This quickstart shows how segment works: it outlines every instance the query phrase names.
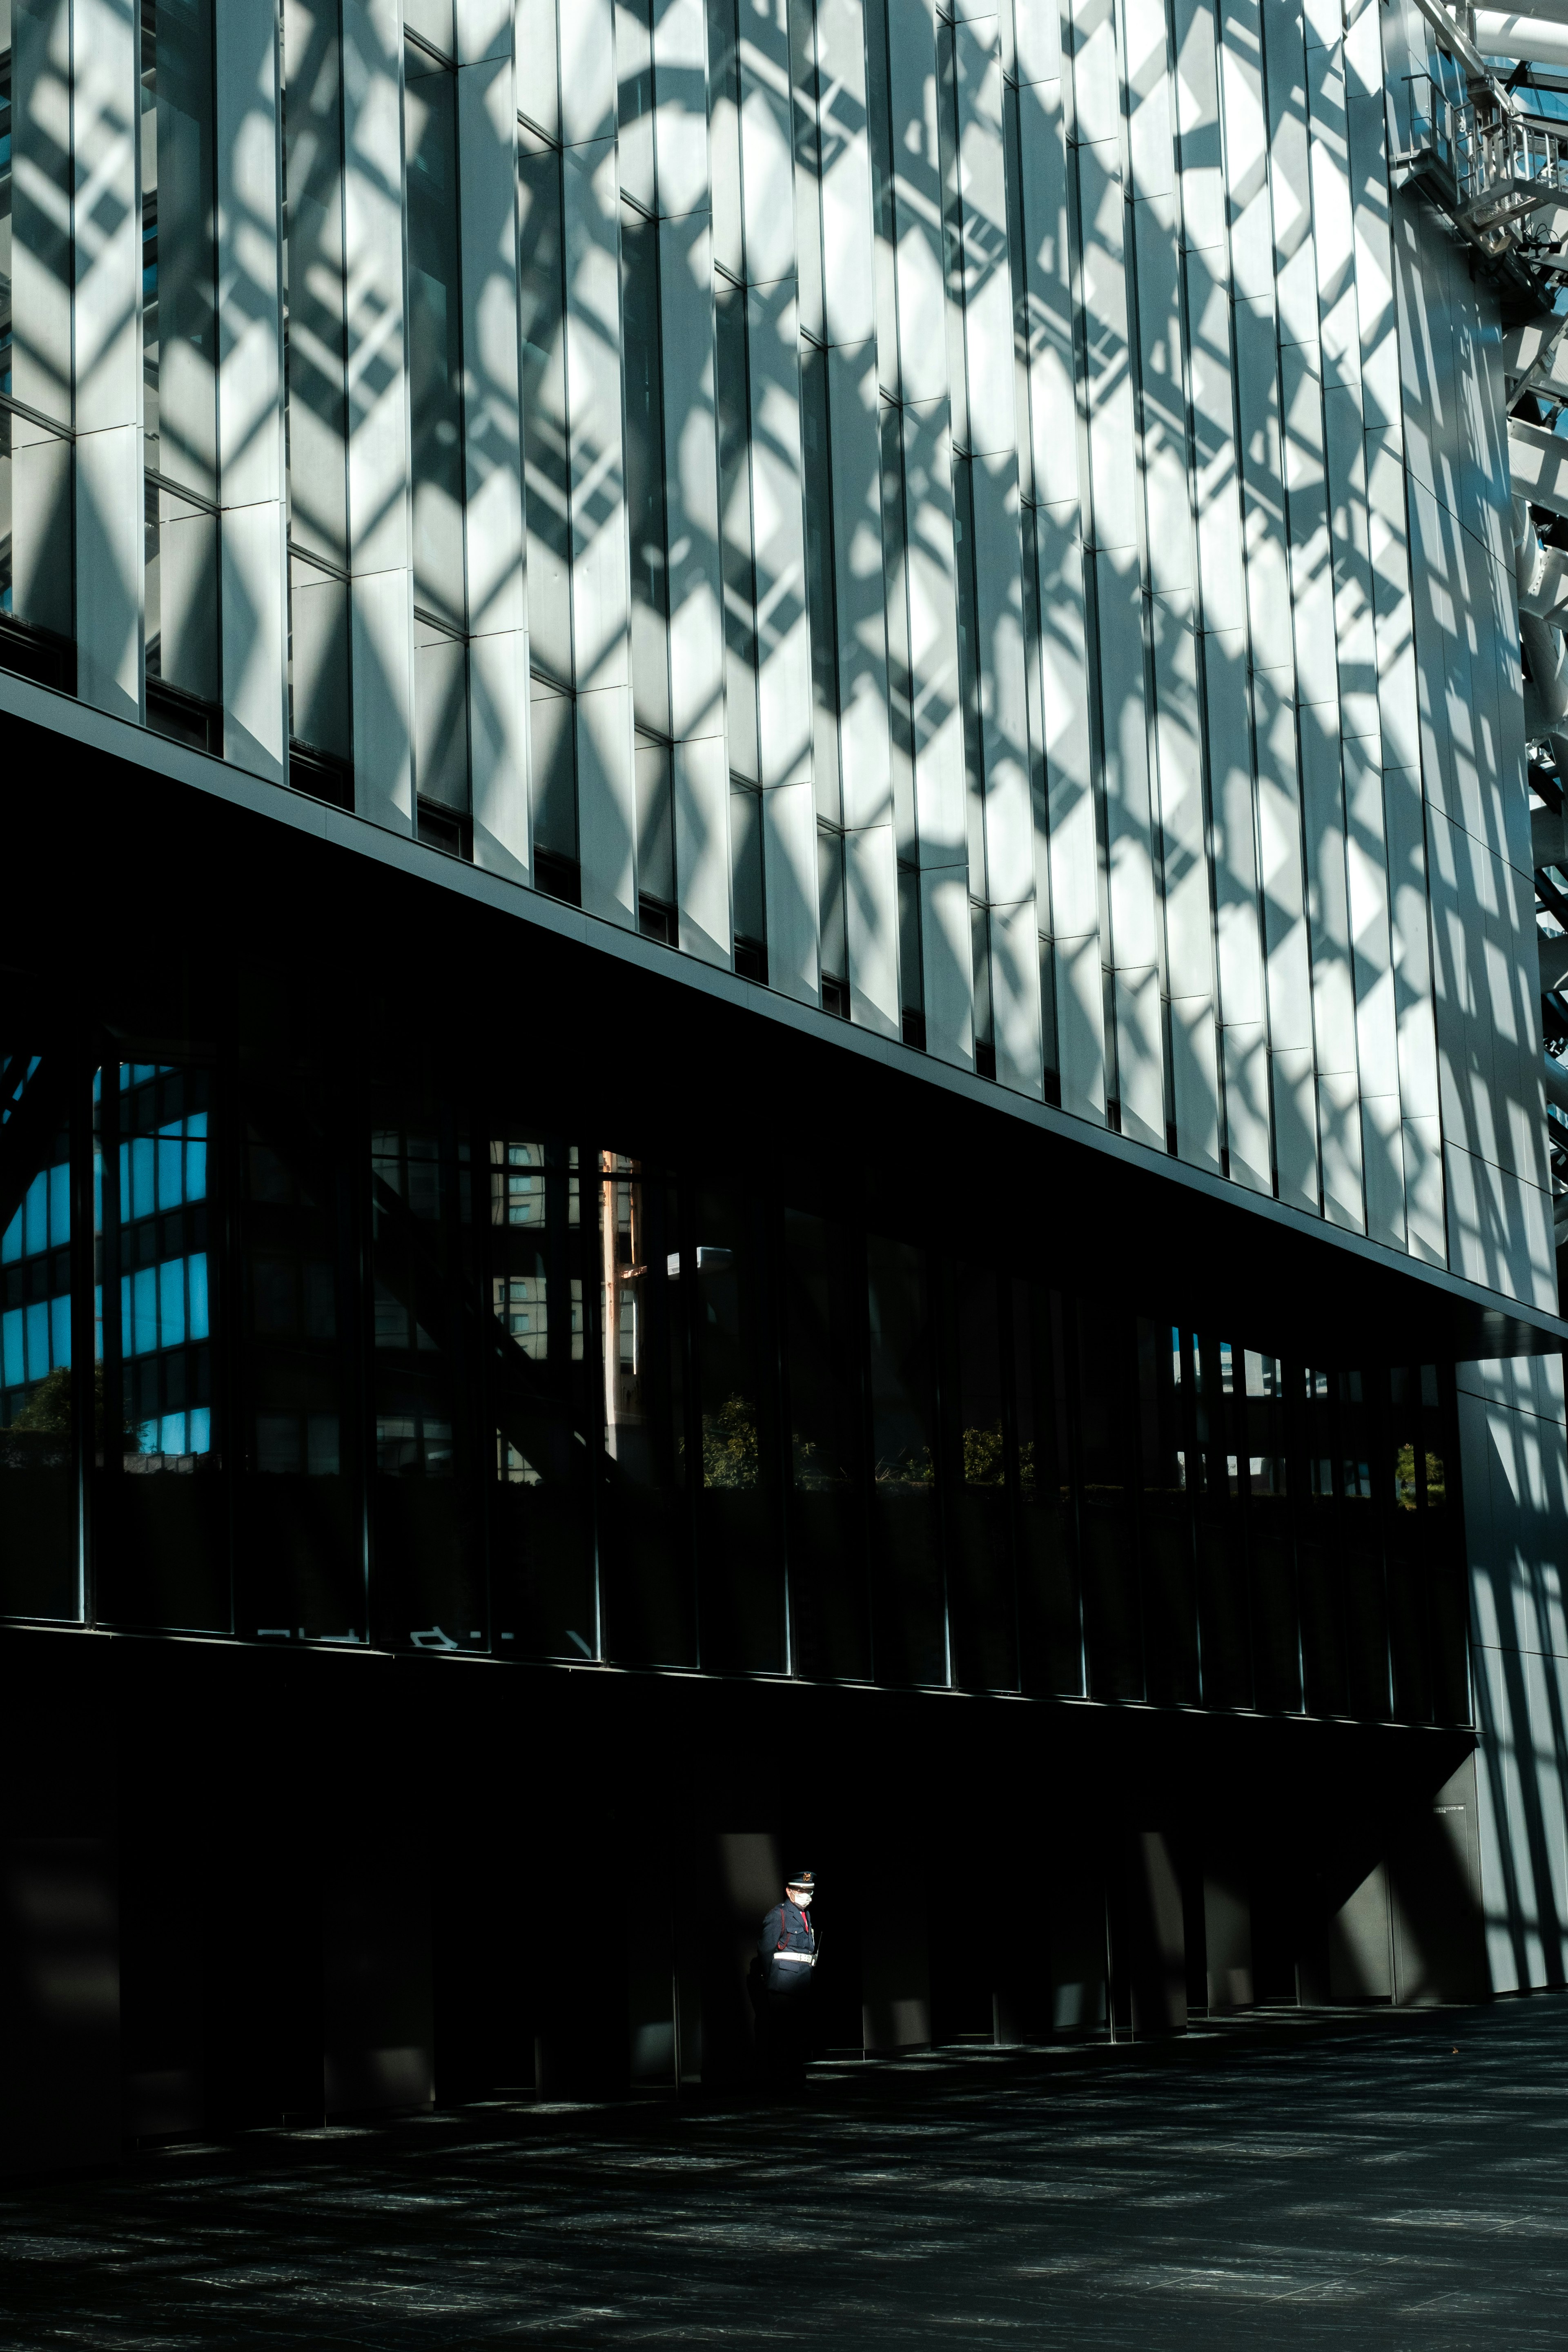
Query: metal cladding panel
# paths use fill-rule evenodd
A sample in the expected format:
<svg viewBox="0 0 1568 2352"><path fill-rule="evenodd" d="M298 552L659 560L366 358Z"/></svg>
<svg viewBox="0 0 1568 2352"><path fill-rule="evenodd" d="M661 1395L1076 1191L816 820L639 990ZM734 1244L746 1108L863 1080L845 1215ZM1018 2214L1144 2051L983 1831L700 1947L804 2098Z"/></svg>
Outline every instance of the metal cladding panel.
<svg viewBox="0 0 1568 2352"><path fill-rule="evenodd" d="M595 0L458 0L409 19L455 77L463 585L442 627L467 679L472 857L495 876L532 880L530 708L551 746L551 883L575 851L584 913L638 925L631 562L668 628L669 710L643 709L644 752L670 780L679 952L733 963L731 779L760 793L768 986L819 1003L819 824L843 828L851 1018L892 1039L918 1012L932 1057L974 1069L977 1018L1001 1086L1102 1124L1115 1097L1123 1139L1531 1297L1552 1278L1506 401L1497 303L1417 194L1390 198L1389 168L1434 46L1414 5L1309 0L799 0L765 11L675 0L642 18ZM284 443L279 36L261 0L236 0L216 17L217 440L203 453L195 341L171 350L162 421L217 519L224 756L263 777L288 772L290 595L347 601L355 806L414 834L414 614L412 369L426 294L412 282L399 0L343 0L341 222L324 173L303 273L343 332ZM15 56L14 385L28 436L69 429L16 477L71 502L78 692L133 725L148 707L141 227L144 174L135 14L125 0L74 0L70 77L22 39ZM42 109L68 98L73 184L64 276L34 200ZM630 377L623 226L658 225L653 371ZM1552 436L1513 434L1521 478L1551 471ZM322 489L347 444L347 520Z"/></svg>
<svg viewBox="0 0 1568 2352"><path fill-rule="evenodd" d="M284 779L289 730L281 256L272 229L280 210L277 16L264 0L239 0L216 14L215 94L219 282L226 290L218 319L217 423L221 530L222 695L226 757L274 782Z"/></svg>
<svg viewBox="0 0 1568 2352"><path fill-rule="evenodd" d="M841 774L846 827L891 824L892 811L885 579L883 571L877 355L873 341L831 348L828 362L828 401L835 530L833 539Z"/></svg>
<svg viewBox="0 0 1568 2352"><path fill-rule="evenodd" d="M464 544L468 621L475 635L520 630L525 622L523 513L519 373L516 97L510 55L460 69L457 79L463 318L465 498Z"/></svg>
<svg viewBox="0 0 1568 2352"><path fill-rule="evenodd" d="M885 822L845 832L844 844L847 937L851 1017L856 1023L888 1037L900 1034L900 975L898 962L898 880L896 850L890 814Z"/></svg>
<svg viewBox="0 0 1568 2352"><path fill-rule="evenodd" d="M531 880L531 831L530 801L529 645L524 629L478 633L470 642L468 671L468 720L474 859L478 866L521 882Z"/></svg>
<svg viewBox="0 0 1568 2352"><path fill-rule="evenodd" d="M709 963L729 968L733 955L729 773L722 735L712 734L676 743L673 754L673 802L679 947Z"/></svg>
<svg viewBox="0 0 1568 2352"><path fill-rule="evenodd" d="M1056 80L1024 87L1019 92L1021 205L1026 250L1026 287L1031 437L1030 478L1041 504L1059 503L1079 494L1076 321L1072 286L1073 242L1070 231L1068 168L1060 82Z"/></svg>
<svg viewBox="0 0 1568 2352"><path fill-rule="evenodd" d="M1135 569L1110 554L1100 552L1094 559L1103 740L1111 959L1116 967L1140 971L1158 961L1159 942L1142 627L1143 600Z"/></svg>
<svg viewBox="0 0 1568 2352"><path fill-rule="evenodd" d="M401 27L394 0L343 0L345 278L353 292L349 309L349 490L352 568L355 573L406 571L412 562L410 419L405 335L403 95Z"/></svg>
<svg viewBox="0 0 1568 2352"><path fill-rule="evenodd" d="M78 691L83 702L134 723L142 716L144 482L141 425L137 422L80 434L77 438L74 526Z"/></svg>
<svg viewBox="0 0 1568 2352"><path fill-rule="evenodd" d="M898 320L898 349L889 387L906 402L916 404L945 397L947 392L946 290L942 171L936 126L937 32L934 0L885 0L892 176L890 205Z"/></svg>
<svg viewBox="0 0 1568 2352"><path fill-rule="evenodd" d="M715 373L713 278L707 212L692 212L659 224L662 391L671 736L677 741L722 733L724 670Z"/></svg>
<svg viewBox="0 0 1568 2352"><path fill-rule="evenodd" d="M1357 1069L1355 988L1352 970L1342 776L1340 741L1322 724L1323 714L1310 710L1302 714L1301 761L1310 921L1313 1034L1318 1067L1321 1072L1354 1076Z"/></svg>
<svg viewBox="0 0 1568 2352"><path fill-rule="evenodd" d="M992 461L976 460L972 470L976 572L976 615L980 659L986 688L981 708L987 890L993 902L1011 905L1034 897L1035 854L1023 622L1022 559L1015 461L1010 452Z"/></svg>
<svg viewBox="0 0 1568 2352"><path fill-rule="evenodd" d="M921 868L959 870L967 887L967 845L963 701L960 674L951 447L947 405L943 398L923 407L904 409L902 438L907 537L905 549L910 658L913 686L911 724L919 851ZM945 961L945 932L925 944Z"/></svg>
<svg viewBox="0 0 1568 2352"><path fill-rule="evenodd" d="M1173 205L1165 198L1133 205L1131 216L1137 260L1137 356L1149 589L1155 594L1189 594L1195 583L1185 388L1186 363L1179 257L1172 230Z"/></svg>
<svg viewBox="0 0 1568 2352"><path fill-rule="evenodd" d="M794 279L752 288L748 297L752 506L757 583L757 640L759 734L764 786L794 776L809 755L811 741L811 644L805 593L805 558L799 376Z"/></svg>
<svg viewBox="0 0 1568 2352"><path fill-rule="evenodd" d="M798 1001L814 1003L820 1000L816 830L814 789L809 773L778 782L763 792L764 850L763 861L769 984Z"/></svg>

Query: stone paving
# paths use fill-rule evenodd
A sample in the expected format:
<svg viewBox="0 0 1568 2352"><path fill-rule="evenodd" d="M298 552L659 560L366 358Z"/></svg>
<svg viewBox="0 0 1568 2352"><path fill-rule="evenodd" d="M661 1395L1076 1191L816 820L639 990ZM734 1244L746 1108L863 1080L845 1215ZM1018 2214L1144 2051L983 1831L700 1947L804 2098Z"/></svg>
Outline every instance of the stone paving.
<svg viewBox="0 0 1568 2352"><path fill-rule="evenodd" d="M782 2106L659 2102L570 2108L503 2101L374 2126L253 2134L226 2145L147 2150L114 2173L0 2189L0 2343L10 2352L253 2347L391 2352L475 2347L811 2346L873 2352L883 2347L1333 2347L1333 2352L1558 2352L1568 2336L1568 2000L1546 1997L1480 2009L1303 2024L1283 2015L1154 2050L940 2055L928 2060L815 2068L804 2101Z"/></svg>

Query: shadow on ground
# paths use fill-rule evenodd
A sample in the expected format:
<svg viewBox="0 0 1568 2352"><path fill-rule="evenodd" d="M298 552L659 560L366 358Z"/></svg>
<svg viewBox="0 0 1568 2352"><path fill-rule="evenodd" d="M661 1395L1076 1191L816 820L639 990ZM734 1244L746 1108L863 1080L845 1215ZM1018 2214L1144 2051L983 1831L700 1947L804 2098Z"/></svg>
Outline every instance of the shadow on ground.
<svg viewBox="0 0 1568 2352"><path fill-rule="evenodd" d="M1568 2311L1568 2000L1546 1998L1484 2009L1301 2025L1279 2018L1150 2050L981 2054L816 2069L805 2101L778 2108L668 2103L570 2109L502 2101L388 2126L253 2134L228 2145L146 2151L114 2174L11 2187L1 2195L0 2340L13 2352L42 2347L334 2347L351 2352L516 2344L566 2347L668 2345L878 2347L1326 2347L1415 2352L1562 2347Z"/></svg>

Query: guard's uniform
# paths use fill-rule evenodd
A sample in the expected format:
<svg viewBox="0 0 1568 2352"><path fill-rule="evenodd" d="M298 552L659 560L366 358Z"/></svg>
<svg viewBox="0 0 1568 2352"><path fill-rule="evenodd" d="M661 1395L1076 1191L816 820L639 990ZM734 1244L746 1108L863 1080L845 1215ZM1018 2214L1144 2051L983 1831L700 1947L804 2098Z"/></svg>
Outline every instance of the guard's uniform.
<svg viewBox="0 0 1568 2352"><path fill-rule="evenodd" d="M807 1914L786 1898L768 1912L763 1922L758 1949L766 1971L769 1994L796 1995L809 1990L817 1942Z"/></svg>
<svg viewBox="0 0 1568 2352"><path fill-rule="evenodd" d="M798 2083L803 2076L808 2040L809 1998L817 1949L816 1939L808 1914L786 1898L765 1915L758 1946L766 1988L768 2074L778 2083Z"/></svg>

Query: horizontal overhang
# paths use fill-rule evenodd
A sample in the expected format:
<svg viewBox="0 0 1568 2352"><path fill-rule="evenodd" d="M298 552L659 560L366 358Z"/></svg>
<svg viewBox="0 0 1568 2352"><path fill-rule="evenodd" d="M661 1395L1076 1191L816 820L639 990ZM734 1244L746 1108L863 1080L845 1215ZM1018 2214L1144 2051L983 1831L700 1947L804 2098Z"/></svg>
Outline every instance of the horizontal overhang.
<svg viewBox="0 0 1568 2352"><path fill-rule="evenodd" d="M800 1188L806 1206L829 1169L852 1169L874 1223L931 1233L961 1255L966 1233L1027 1275L1315 1362L1446 1360L1554 1352L1568 1345L1568 1321L1500 1294L786 997L5 673L0 676L13 900L0 940L0 963L49 975L58 995L81 972L83 1017L108 1018L91 943L111 974L135 951L120 932L162 871L161 904L189 908L190 954L216 969L231 953L320 961L323 1002L358 972L416 1022L441 999L454 1067L468 1056L479 1072L511 1057L562 1099L569 1093L607 1144L674 1159L694 1153ZM184 895L167 887L170 860L179 866Z"/></svg>

